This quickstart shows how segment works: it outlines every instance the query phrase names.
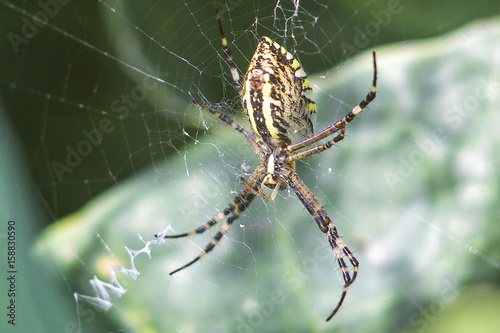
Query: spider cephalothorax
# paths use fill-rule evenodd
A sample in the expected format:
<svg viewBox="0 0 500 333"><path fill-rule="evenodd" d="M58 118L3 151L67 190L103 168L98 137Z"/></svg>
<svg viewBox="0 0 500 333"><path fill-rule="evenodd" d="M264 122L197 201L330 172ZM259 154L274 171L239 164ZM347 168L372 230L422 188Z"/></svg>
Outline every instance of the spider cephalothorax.
<svg viewBox="0 0 500 333"><path fill-rule="evenodd" d="M288 162L289 152L280 145L270 147L263 143L268 153L263 155L262 162L257 169L262 168L262 179L261 183L267 187L274 190L270 196L266 195L260 186L258 191L254 191L252 187L242 178L242 182L247 189L256 195L264 198L270 201L274 200L278 191L286 188L288 183L281 177L282 171L287 169L294 170L294 162Z"/></svg>
<svg viewBox="0 0 500 333"><path fill-rule="evenodd" d="M217 0L215 0L216 16L222 39L223 48L230 70L252 130L249 132L228 116L194 101L195 104L210 112L243 135L261 161L247 180L242 179L243 188L228 206L216 216L193 231L181 234L163 236L168 239L184 237L204 232L220 221L227 220L201 254L183 266L171 272L173 274L189 266L200 259L214 248L232 224L251 203L256 196L273 201L278 191L289 187L297 196L316 223L321 231L325 233L343 275L344 283L343 291L337 305L327 319L328 322L340 308L349 288L357 276L359 263L339 236L336 228L323 207L297 174L294 167L295 161L323 151L330 148L344 138L346 126L375 98L377 73L375 54L373 51L373 60L374 72L371 90L362 101L340 120L334 122L318 133L315 132L316 105L311 84L300 63L284 48L267 37L262 37L252 58L242 85L239 79L239 74L235 65L222 28ZM273 190L270 196L264 192L263 185ZM322 144L314 144L333 135L337 135ZM344 258L348 260L352 267L352 276L349 271Z"/></svg>

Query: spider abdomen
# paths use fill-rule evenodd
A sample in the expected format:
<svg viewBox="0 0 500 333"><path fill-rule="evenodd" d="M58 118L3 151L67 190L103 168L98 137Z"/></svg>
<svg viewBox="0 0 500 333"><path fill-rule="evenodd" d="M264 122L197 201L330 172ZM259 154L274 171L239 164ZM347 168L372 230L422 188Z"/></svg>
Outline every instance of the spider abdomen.
<svg viewBox="0 0 500 333"><path fill-rule="evenodd" d="M262 37L252 58L243 83L242 101L246 114L253 129L267 143L276 144L281 141L288 144L299 142L314 134L316 110L312 87L307 76L299 62L287 51L281 46L267 37Z"/></svg>

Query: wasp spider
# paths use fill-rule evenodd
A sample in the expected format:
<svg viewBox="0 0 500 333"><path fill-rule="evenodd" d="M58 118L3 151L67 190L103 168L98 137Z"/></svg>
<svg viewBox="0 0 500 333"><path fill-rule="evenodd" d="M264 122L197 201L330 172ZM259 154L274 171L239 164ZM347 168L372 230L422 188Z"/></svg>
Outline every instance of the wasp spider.
<svg viewBox="0 0 500 333"><path fill-rule="evenodd" d="M193 101L196 105L213 114L243 135L262 162L257 167L248 180L242 179L243 188L230 204L216 216L196 229L186 233L163 236L168 239L184 237L202 233L222 220L227 219L201 254L186 264L170 273L173 274L191 265L203 257L215 247L233 223L257 196L270 201L274 200L278 191L290 186L312 217L322 232L326 234L329 242L343 275L344 285L342 294L335 308L326 320L331 319L340 308L346 296L349 286L355 281L358 271L359 263L340 237L335 226L318 200L294 171L295 161L328 149L344 138L346 126L375 98L377 73L375 52L373 52L374 76L371 90L361 102L357 105L344 117L315 134L316 105L314 100L312 87L306 74L297 60L281 46L267 37L262 37L252 58L242 84L222 27L217 0L215 0L216 17L227 62L251 127L250 132L226 115ZM335 137L322 144L314 145L319 141L336 133ZM352 266L352 276L344 260L345 255ZM264 192L263 186L273 189L269 196Z"/></svg>

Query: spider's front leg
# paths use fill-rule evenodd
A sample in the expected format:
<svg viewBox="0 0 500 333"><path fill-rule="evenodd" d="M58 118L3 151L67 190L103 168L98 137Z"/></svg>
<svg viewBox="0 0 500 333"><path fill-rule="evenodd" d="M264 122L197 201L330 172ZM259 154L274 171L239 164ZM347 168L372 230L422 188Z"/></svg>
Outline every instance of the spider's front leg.
<svg viewBox="0 0 500 333"><path fill-rule="evenodd" d="M335 226L328 216L323 207L312 193L292 169L284 169L282 172L283 179L296 194L315 221L322 232L327 234L329 243L331 246L339 266L342 271L344 282L344 288L340 299L335 308L325 321L328 321L335 315L342 305L347 293L349 287L356 279L359 267L359 263L340 237ZM347 257L353 268L353 273L351 278L347 265L343 258L344 254Z"/></svg>
<svg viewBox="0 0 500 333"><path fill-rule="evenodd" d="M373 50L373 76L372 87L370 91L361 102L357 105L345 116L340 120L335 122L319 132L302 141L289 145L287 148L289 152L294 152L296 151L312 145L321 140L339 131L341 132L326 143L315 146L291 155L288 160L291 162L300 159L319 153L332 147L340 141L344 139L346 126L375 99L377 90L377 73L376 54Z"/></svg>
<svg viewBox="0 0 500 333"><path fill-rule="evenodd" d="M219 112L200 103L195 100L191 100L192 103L206 111L207 111L216 116L223 122L242 134L250 145L258 156L261 152L258 139L253 132L249 132L229 116L224 113Z"/></svg>

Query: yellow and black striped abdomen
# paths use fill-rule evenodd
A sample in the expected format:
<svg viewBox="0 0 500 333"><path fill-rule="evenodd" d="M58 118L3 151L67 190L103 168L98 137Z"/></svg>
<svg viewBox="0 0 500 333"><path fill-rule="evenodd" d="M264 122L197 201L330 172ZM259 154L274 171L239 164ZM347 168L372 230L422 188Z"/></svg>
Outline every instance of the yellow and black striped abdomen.
<svg viewBox="0 0 500 333"><path fill-rule="evenodd" d="M243 83L242 101L246 113L253 130L261 136L264 142L276 144L281 141L287 144L299 142L313 135L316 115L316 107L310 82L306 74L297 60L281 46L267 37L262 37L252 58Z"/></svg>

